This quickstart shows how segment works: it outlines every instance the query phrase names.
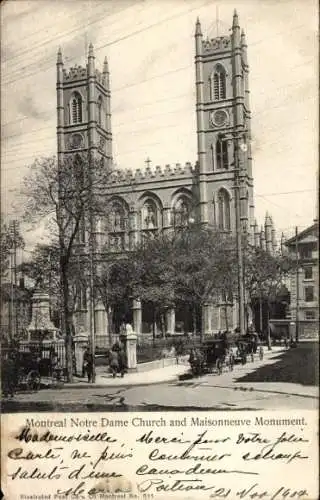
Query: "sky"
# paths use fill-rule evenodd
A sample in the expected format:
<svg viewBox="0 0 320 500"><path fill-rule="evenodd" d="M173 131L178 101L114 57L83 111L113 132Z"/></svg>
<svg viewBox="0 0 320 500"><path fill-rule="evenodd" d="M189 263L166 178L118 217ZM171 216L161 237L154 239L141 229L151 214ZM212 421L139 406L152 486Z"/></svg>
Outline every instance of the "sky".
<svg viewBox="0 0 320 500"><path fill-rule="evenodd" d="M19 190L28 165L37 157L56 154L56 54L60 45L65 66L84 65L88 44L93 42L97 67L102 69L104 57L108 58L111 78L112 131L114 160L119 168L144 168L148 156L152 166L189 162L195 163L197 155L195 100L194 39L195 20L199 16L205 37L229 34L234 8L238 11L240 24L247 36L251 98L253 167L255 198L255 214L259 224L263 223L266 211L272 215L278 234L292 235L296 225L300 230L312 223L316 215L318 152L318 6L315 0L248 0L244 1L166 0L30 0L5 0L1 5L2 38L1 43L1 141L1 176L2 212L10 217L15 215L13 206L19 197Z"/></svg>

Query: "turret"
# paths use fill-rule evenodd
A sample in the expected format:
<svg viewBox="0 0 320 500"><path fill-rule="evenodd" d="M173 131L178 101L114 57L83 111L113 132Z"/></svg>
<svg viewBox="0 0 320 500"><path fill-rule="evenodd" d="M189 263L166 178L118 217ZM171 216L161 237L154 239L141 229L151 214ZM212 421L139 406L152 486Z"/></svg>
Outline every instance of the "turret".
<svg viewBox="0 0 320 500"><path fill-rule="evenodd" d="M265 232L266 250L271 254L273 249L272 246L272 232L271 234L272 226L272 221L267 211L265 218L265 225L264 223Z"/></svg>
<svg viewBox="0 0 320 500"><path fill-rule="evenodd" d="M233 18L232 31L233 41L234 47L240 47L241 38L239 21L238 16L236 9L235 8Z"/></svg>
<svg viewBox="0 0 320 500"><path fill-rule="evenodd" d="M244 30L242 30L241 33L241 41L242 59L244 64L246 65L248 64L247 57L247 47L246 38Z"/></svg>
<svg viewBox="0 0 320 500"><path fill-rule="evenodd" d="M260 246L262 250L266 250L266 242L265 233L263 227L264 226L261 226L260 237Z"/></svg>
<svg viewBox="0 0 320 500"><path fill-rule="evenodd" d="M257 221L255 218L254 225L254 244L256 248L259 248L260 246L260 233Z"/></svg>
<svg viewBox="0 0 320 500"><path fill-rule="evenodd" d="M203 63L203 47L201 27L199 18L197 18L195 30L195 60L196 82L196 106L197 128L198 147L199 181L199 194L200 216L200 223L207 226L208 220L208 208L207 191L206 172L207 168L206 161L205 117L204 110L204 86Z"/></svg>
<svg viewBox="0 0 320 500"><path fill-rule="evenodd" d="M200 17L197 17L196 24L195 36L202 36L201 25L199 18Z"/></svg>
<svg viewBox="0 0 320 500"><path fill-rule="evenodd" d="M107 150L109 157L109 163L111 167L112 161L112 143L111 120L111 99L110 82L109 67L107 58L106 56L104 60L103 71L103 82L105 86L107 92L106 93L106 130L108 134L108 140L107 138L108 143Z"/></svg>
<svg viewBox="0 0 320 500"><path fill-rule="evenodd" d="M276 232L274 225L273 219L270 216L271 224L272 224L271 231L271 235L272 243L273 253L275 254L277 250Z"/></svg>
<svg viewBox="0 0 320 500"><path fill-rule="evenodd" d="M109 89L109 67L107 57L105 57L103 67L103 77L104 83L107 89Z"/></svg>
<svg viewBox="0 0 320 500"><path fill-rule="evenodd" d="M62 52L60 47L57 54L57 64L56 62L57 70L57 82L56 86L57 96L57 143L58 161L61 162L62 160L62 156L64 149L64 134L63 130L64 122L64 114L63 91L63 65Z"/></svg>
<svg viewBox="0 0 320 500"><path fill-rule="evenodd" d="M96 85L95 66L95 60L93 46L91 42L89 46L88 59L88 66L87 64L88 72L88 133L89 151L94 154L94 149L97 147L96 142L96 100L95 89Z"/></svg>
<svg viewBox="0 0 320 500"><path fill-rule="evenodd" d="M233 96L236 100L235 104L236 114L236 120L235 125L242 128L243 124L243 106L244 100L242 80L242 72L241 49L241 38L239 22L237 12L235 9L234 11L232 29L232 38L233 60L233 70L234 74L233 89Z"/></svg>

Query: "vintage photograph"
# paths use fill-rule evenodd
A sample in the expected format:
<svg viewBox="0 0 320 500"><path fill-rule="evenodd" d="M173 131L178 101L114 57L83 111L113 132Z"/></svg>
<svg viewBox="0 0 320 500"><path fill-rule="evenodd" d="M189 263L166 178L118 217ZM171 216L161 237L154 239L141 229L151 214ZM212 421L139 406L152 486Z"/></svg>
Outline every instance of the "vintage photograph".
<svg viewBox="0 0 320 500"><path fill-rule="evenodd" d="M8 0L1 5L1 123L1 412L91 412L318 409L319 290L318 175L318 6L314 0L217 1L185 0Z"/></svg>

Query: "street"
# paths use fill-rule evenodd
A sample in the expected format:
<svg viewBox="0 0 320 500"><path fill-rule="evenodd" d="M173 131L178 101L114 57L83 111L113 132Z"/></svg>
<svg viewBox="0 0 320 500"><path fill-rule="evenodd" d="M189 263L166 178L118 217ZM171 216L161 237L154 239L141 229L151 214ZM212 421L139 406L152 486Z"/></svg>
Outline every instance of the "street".
<svg viewBox="0 0 320 500"><path fill-rule="evenodd" d="M149 385L127 386L125 377L122 387L103 387L99 386L85 387L64 387L60 389L43 389L35 393L19 393L11 400L2 401L2 412L43 411L117 411L220 410L316 409L318 405L317 370L318 358L318 343L306 342L300 344L297 348L286 350L275 347L272 352L267 352L263 361L257 359L244 365L236 365L233 372L226 372L221 375L209 374L191 379L187 374L179 380ZM145 373L145 380L149 377Z"/></svg>

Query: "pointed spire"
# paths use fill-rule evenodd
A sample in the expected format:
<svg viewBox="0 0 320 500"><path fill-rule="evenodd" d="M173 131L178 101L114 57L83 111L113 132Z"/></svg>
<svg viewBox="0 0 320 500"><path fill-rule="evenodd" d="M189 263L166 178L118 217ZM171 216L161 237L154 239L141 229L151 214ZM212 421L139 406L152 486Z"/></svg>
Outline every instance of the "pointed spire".
<svg viewBox="0 0 320 500"><path fill-rule="evenodd" d="M272 220L268 212L266 212L265 219L265 226L271 226L272 224Z"/></svg>
<svg viewBox="0 0 320 500"><path fill-rule="evenodd" d="M241 31L241 45L243 46L247 46L245 33L243 29Z"/></svg>
<svg viewBox="0 0 320 500"><path fill-rule="evenodd" d="M91 42L89 45L89 50L88 57L91 58L89 57L94 57L93 45Z"/></svg>
<svg viewBox="0 0 320 500"><path fill-rule="evenodd" d="M103 73L109 73L109 71L108 60L106 56L105 55L103 69Z"/></svg>
<svg viewBox="0 0 320 500"><path fill-rule="evenodd" d="M197 18L196 25L195 35L202 36L201 27L200 21L198 16Z"/></svg>
<svg viewBox="0 0 320 500"><path fill-rule="evenodd" d="M238 15L236 9L234 9L233 20L233 28L239 28L239 22Z"/></svg>
<svg viewBox="0 0 320 500"><path fill-rule="evenodd" d="M59 47L57 55L57 63L59 64L63 64L62 56L62 52L61 47Z"/></svg>

